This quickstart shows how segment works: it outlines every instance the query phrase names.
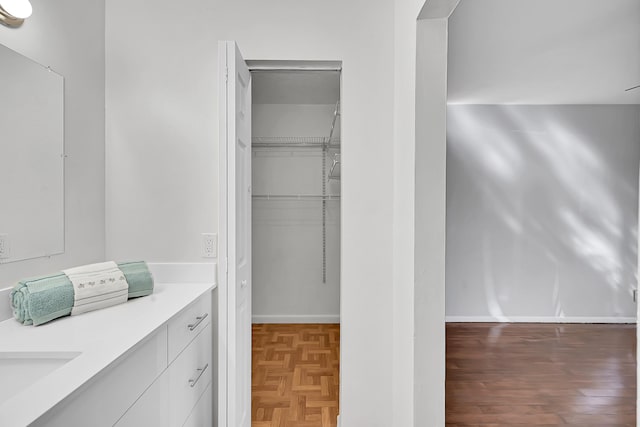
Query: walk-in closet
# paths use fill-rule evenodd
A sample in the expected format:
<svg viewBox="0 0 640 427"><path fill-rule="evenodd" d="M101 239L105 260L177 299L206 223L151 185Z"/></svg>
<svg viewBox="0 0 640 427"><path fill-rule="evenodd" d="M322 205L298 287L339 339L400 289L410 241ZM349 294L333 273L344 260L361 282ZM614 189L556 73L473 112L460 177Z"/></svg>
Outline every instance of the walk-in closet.
<svg viewBox="0 0 640 427"><path fill-rule="evenodd" d="M253 84L252 133L252 202L253 318L255 323L339 323L340 251L340 179L341 167L340 146L340 70L335 66L328 70L261 70L255 67L252 73Z"/></svg>
<svg viewBox="0 0 640 427"><path fill-rule="evenodd" d="M339 410L340 296L340 263L341 157L340 70L339 63L309 63L285 67L252 65L252 209L252 316L252 420L255 425L285 425L335 425Z"/></svg>

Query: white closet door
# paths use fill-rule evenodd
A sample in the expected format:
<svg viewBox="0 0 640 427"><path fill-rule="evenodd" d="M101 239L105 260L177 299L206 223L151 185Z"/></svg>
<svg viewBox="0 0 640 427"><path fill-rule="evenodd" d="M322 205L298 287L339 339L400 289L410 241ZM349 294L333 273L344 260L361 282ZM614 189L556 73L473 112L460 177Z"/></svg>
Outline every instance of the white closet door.
<svg viewBox="0 0 640 427"><path fill-rule="evenodd" d="M251 421L251 215L251 75L235 42L220 42L220 49L224 49L226 53L220 65L220 72L226 74L226 94L221 92L220 96L226 96L226 111L221 111L226 117L226 140L220 144L226 144L227 174L227 230L227 284L226 288L227 320L227 426L240 427L250 427Z"/></svg>

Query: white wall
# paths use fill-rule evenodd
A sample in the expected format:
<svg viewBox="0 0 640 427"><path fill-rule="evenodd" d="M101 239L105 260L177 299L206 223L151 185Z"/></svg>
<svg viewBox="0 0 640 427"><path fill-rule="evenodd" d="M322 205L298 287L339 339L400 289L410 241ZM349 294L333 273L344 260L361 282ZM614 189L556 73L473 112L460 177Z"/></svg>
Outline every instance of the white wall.
<svg viewBox="0 0 640 427"><path fill-rule="evenodd" d="M600 0L481 0L462 0L450 20L450 45L448 98L450 103L477 104L640 104L640 92L623 90L640 83L640 4L637 0L604 1Z"/></svg>
<svg viewBox="0 0 640 427"><path fill-rule="evenodd" d="M326 201L326 282L323 283L322 201L254 200L252 208L252 311L254 322L261 323L286 322L294 323L309 322L339 322L340 238L340 200ZM328 181L321 171L323 152L320 148L257 148L253 149L252 168L252 191L254 195L277 195L322 194L322 185L325 181L327 194L339 195L339 181ZM328 137L336 105L254 104L252 111L252 131L254 136L271 137L277 136ZM327 155L327 169L331 166L331 156Z"/></svg>
<svg viewBox="0 0 640 427"><path fill-rule="evenodd" d="M258 104L254 103L252 107L252 132L254 137L328 137L333 119L336 104ZM338 117L334 138L339 139L340 133Z"/></svg>
<svg viewBox="0 0 640 427"><path fill-rule="evenodd" d="M414 220L415 198L415 92L416 70L416 20L424 0L409 1L395 0L394 5L394 133L393 156L394 181L393 196L393 368L393 392L392 409L394 422L399 426L414 426L414 401L413 397L414 373L414 240L415 224Z"/></svg>
<svg viewBox="0 0 640 427"><path fill-rule="evenodd" d="M634 321L635 305L631 291L636 288L637 252L638 166L640 162L640 106L583 106L455 105L448 108L447 195L447 256L446 313L449 320Z"/></svg>
<svg viewBox="0 0 640 427"><path fill-rule="evenodd" d="M416 98L416 116L425 119L416 121L415 226L415 252L414 256L415 292L414 310L415 314L415 362L414 385L415 417L416 425L444 425L445 383L445 338L444 311L445 255L446 158L446 127L447 19L419 21L417 34L418 38Z"/></svg>
<svg viewBox="0 0 640 427"><path fill-rule="evenodd" d="M192 1L187 9L180 3L161 0L151 7L143 0L114 0L107 3L107 255L112 258L143 258L154 261L199 261L201 231L215 231L218 217L217 206L217 40L237 40L246 59L342 60L342 130L344 171L342 177L341 369L341 419L344 426L391 426L392 372L381 367L392 366L392 345L381 345L371 352L372 344L392 335L392 265L393 125L393 42L394 6L392 1L327 1L314 3L286 0L277 2L249 1ZM373 374L377 387L369 386Z"/></svg>
<svg viewBox="0 0 640 427"><path fill-rule="evenodd" d="M0 265L0 288L11 285L20 278L53 272L76 265L104 260L104 22L104 1L61 0L57 1L33 0L33 15L19 28L10 28L0 25L0 43L44 65L49 66L64 77L65 150L66 154L64 187L65 197L65 254L43 258L39 258Z"/></svg>
<svg viewBox="0 0 640 427"><path fill-rule="evenodd" d="M443 426L445 421L444 404L445 347L444 336L444 217L445 213L444 148L446 144L444 114L446 106L447 19L457 4L457 0L399 1L395 1L394 88L394 298L393 309L394 375L393 412L394 426ZM419 175L430 179L418 184ZM419 130L416 115L420 116ZM422 27L418 38L418 24ZM419 17L425 21L416 22Z"/></svg>

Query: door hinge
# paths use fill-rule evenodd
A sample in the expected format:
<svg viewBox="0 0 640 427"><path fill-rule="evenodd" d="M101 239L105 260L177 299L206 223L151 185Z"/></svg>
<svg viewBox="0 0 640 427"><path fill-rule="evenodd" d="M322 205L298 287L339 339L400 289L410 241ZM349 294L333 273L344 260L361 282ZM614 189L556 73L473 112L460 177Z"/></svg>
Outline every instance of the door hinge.
<svg viewBox="0 0 640 427"><path fill-rule="evenodd" d="M637 302L638 292L637 288L636 290L635 288L633 291L633 301L636 302Z"/></svg>
<svg viewBox="0 0 640 427"><path fill-rule="evenodd" d="M225 67L225 82L228 82L228 67Z"/></svg>
<svg viewBox="0 0 640 427"><path fill-rule="evenodd" d="M225 258L225 273L229 274L228 273L228 258Z"/></svg>

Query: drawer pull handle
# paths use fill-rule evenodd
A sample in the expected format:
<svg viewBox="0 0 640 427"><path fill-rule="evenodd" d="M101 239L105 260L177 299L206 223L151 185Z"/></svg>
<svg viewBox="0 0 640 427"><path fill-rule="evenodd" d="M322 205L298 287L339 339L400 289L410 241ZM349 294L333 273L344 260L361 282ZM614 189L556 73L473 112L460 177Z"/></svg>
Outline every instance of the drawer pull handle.
<svg viewBox="0 0 640 427"><path fill-rule="evenodd" d="M191 388L195 387L195 386L205 371L208 367L208 363L202 368L198 368L197 371L198 373L196 378L194 379L189 379L189 384Z"/></svg>
<svg viewBox="0 0 640 427"><path fill-rule="evenodd" d="M203 315L196 317L196 322L193 323L188 325L189 330L192 331L197 328L200 323L208 316L208 313L203 314Z"/></svg>

